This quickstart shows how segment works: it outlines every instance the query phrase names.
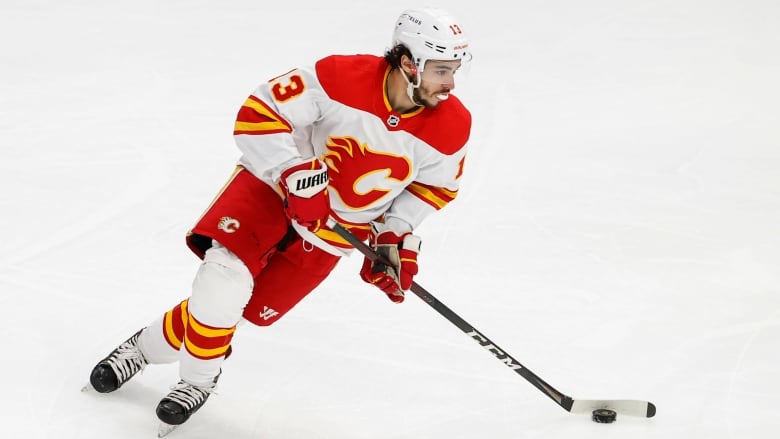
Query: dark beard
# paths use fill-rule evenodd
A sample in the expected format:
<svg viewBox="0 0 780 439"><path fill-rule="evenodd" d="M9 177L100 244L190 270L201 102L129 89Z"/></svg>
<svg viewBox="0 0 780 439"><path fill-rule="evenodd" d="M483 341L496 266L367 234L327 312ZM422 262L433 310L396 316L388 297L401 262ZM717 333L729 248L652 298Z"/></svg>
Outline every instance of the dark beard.
<svg viewBox="0 0 780 439"><path fill-rule="evenodd" d="M434 108L438 106L439 102L437 101L430 101L421 97L420 94L420 88L415 88L413 91L413 101L415 105L422 106L429 108Z"/></svg>

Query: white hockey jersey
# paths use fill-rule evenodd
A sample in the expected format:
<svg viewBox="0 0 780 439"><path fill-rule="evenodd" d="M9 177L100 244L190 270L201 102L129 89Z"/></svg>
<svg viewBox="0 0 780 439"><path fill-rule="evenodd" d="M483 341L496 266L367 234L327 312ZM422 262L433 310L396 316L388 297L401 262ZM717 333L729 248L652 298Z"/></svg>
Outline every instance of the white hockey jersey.
<svg viewBox="0 0 780 439"><path fill-rule="evenodd" d="M456 197L463 168L471 125L471 115L458 99L452 95L433 109L422 107L404 115L392 111L385 89L391 66L382 58L374 55L333 55L320 60L311 67L298 68L259 86L248 98L238 112L234 133L235 141L242 154L239 162L251 173L273 187L281 194L278 183L281 172L288 167L314 157L320 158L329 168L329 188L332 217L364 240L371 221L379 220L391 225L398 232L413 230L431 213L442 208ZM326 251L338 255L347 255L353 247L326 227L315 234L296 224L298 232L303 238Z"/></svg>

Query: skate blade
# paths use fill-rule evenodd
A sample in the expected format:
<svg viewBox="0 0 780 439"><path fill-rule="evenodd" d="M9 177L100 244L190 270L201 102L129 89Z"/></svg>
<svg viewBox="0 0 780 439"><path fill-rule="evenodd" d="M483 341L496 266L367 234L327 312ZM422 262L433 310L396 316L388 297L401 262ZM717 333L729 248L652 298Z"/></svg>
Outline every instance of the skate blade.
<svg viewBox="0 0 780 439"><path fill-rule="evenodd" d="M87 382L81 389L81 392L93 392L97 393L92 386L91 383Z"/></svg>
<svg viewBox="0 0 780 439"><path fill-rule="evenodd" d="M172 432L180 426L178 425L172 425L165 423L161 422L159 425L158 430L158 438L162 438Z"/></svg>

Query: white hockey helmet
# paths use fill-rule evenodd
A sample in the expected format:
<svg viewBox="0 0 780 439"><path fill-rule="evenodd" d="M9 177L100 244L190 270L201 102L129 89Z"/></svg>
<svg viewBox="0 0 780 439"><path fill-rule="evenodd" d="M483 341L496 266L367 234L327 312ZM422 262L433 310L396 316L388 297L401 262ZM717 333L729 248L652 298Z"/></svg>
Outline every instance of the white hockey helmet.
<svg viewBox="0 0 780 439"><path fill-rule="evenodd" d="M393 47L399 44L403 45L411 52L413 60L419 72L423 72L427 60L461 60L465 62L472 60L468 40L463 32L459 23L454 17L444 10L433 8L406 9L397 19L393 35Z"/></svg>

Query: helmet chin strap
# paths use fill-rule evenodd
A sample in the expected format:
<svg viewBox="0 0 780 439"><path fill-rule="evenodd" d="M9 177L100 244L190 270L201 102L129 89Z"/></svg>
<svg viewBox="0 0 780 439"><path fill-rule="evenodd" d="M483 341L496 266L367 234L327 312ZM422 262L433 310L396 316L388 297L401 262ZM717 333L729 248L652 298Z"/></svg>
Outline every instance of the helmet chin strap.
<svg viewBox="0 0 780 439"><path fill-rule="evenodd" d="M406 82L407 86L406 91L407 91L407 95L412 103L417 106L422 106L425 104L421 104L416 101L414 95L414 90L420 87L421 80L420 75L416 73L416 83L412 83L407 76L405 72L401 69L402 76Z"/></svg>

